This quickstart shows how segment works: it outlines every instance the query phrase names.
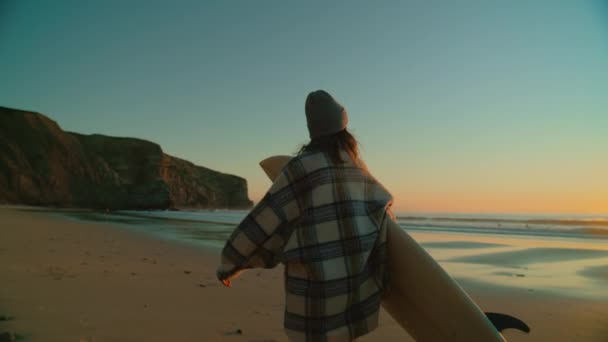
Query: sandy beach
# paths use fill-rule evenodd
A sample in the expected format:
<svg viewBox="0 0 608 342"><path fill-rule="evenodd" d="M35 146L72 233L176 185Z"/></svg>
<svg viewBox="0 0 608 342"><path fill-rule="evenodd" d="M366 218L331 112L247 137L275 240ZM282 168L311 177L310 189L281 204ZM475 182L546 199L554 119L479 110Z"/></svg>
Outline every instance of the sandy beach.
<svg viewBox="0 0 608 342"><path fill-rule="evenodd" d="M107 224L67 220L44 212L22 211L12 207L0 207L0 316L10 316L15 318L0 322L0 332L13 332L28 341L287 341L282 329L283 303L282 268L247 272L233 282L233 288L225 288L214 278L219 250L165 241ZM503 335L510 341L608 341L608 299L601 297L580 298L559 295L537 289L532 277L518 277L515 270L512 279L528 285L519 287L490 285L470 277L461 283L483 310L507 313L525 321L532 329L530 335L508 329ZM407 334L383 311L379 328L360 341L411 341ZM598 281L606 281L608 277L606 266L598 263L580 275ZM483 259L482 263L492 265L514 253L504 250L501 257ZM559 260L567 261L580 256L567 249ZM480 242L479 248L501 248L500 243ZM582 256L602 259L602 251L588 251ZM517 254L516 259L535 257L531 253Z"/></svg>

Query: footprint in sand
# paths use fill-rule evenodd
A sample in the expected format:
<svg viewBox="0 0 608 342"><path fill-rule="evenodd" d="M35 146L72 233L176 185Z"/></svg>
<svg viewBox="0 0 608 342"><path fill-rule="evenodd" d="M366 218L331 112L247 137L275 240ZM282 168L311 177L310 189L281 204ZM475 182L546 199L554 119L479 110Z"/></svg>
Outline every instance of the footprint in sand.
<svg viewBox="0 0 608 342"><path fill-rule="evenodd" d="M78 275L69 270L61 267L55 266L50 266L49 268L48 266L46 273L42 276L54 278L52 279L56 280L60 280L64 278L74 278Z"/></svg>
<svg viewBox="0 0 608 342"><path fill-rule="evenodd" d="M141 258L141 261L145 263L157 264L157 263L156 259L150 259L146 257L142 257L144 258Z"/></svg>

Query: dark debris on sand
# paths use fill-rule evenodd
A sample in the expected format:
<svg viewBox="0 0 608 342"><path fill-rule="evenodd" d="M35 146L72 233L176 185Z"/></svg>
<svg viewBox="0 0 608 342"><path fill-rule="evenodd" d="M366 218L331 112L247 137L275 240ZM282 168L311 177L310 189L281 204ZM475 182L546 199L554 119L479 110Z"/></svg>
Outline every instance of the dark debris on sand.
<svg viewBox="0 0 608 342"><path fill-rule="evenodd" d="M15 334L8 332L4 332L0 333L0 342L8 342L15 341L17 340Z"/></svg>
<svg viewBox="0 0 608 342"><path fill-rule="evenodd" d="M242 335L243 333L244 332L240 329L237 329L232 331L226 332L224 334L225 336L236 335Z"/></svg>
<svg viewBox="0 0 608 342"><path fill-rule="evenodd" d="M9 342L16 341L20 340L20 336L18 334L11 332L4 332L0 331L0 342ZM15 317L8 315L0 315L0 322L4 322L13 320L16 318Z"/></svg>

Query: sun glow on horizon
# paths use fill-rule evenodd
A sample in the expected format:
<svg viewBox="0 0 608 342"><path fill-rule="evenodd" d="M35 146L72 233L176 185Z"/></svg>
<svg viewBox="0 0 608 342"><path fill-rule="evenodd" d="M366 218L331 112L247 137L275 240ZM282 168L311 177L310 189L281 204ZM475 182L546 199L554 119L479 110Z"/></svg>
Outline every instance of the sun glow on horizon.
<svg viewBox="0 0 608 342"><path fill-rule="evenodd" d="M420 192L408 192L399 191L392 192L394 199L393 212L422 213L460 213L483 214L573 214L608 215L608 192L597 192L592 194L544 193L527 194L517 193L462 193L456 194L452 193L430 192L426 193ZM250 193L250 197L257 203L264 193ZM606 220L603 217L597 220Z"/></svg>

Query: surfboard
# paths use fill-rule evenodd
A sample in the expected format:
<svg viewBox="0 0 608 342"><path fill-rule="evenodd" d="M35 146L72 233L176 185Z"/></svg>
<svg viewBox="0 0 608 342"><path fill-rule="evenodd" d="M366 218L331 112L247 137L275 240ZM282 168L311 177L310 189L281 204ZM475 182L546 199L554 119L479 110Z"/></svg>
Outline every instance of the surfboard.
<svg viewBox="0 0 608 342"><path fill-rule="evenodd" d="M280 155L272 156L267 158L263 160L259 163L261 167L266 174L270 178L271 182L275 180L283 168L288 162L291 158L290 156Z"/></svg>
<svg viewBox="0 0 608 342"><path fill-rule="evenodd" d="M478 306L435 260L402 228L393 219L389 219L387 238L391 284L382 301L382 306L416 341L431 342L460 341L493 342L505 340ZM273 156L259 163L271 180L275 179L291 157L287 156Z"/></svg>
<svg viewBox="0 0 608 342"><path fill-rule="evenodd" d="M477 305L441 266L403 229L395 222L389 218L387 242L391 280L391 286L382 303L385 310L413 337L418 341L506 341Z"/></svg>

